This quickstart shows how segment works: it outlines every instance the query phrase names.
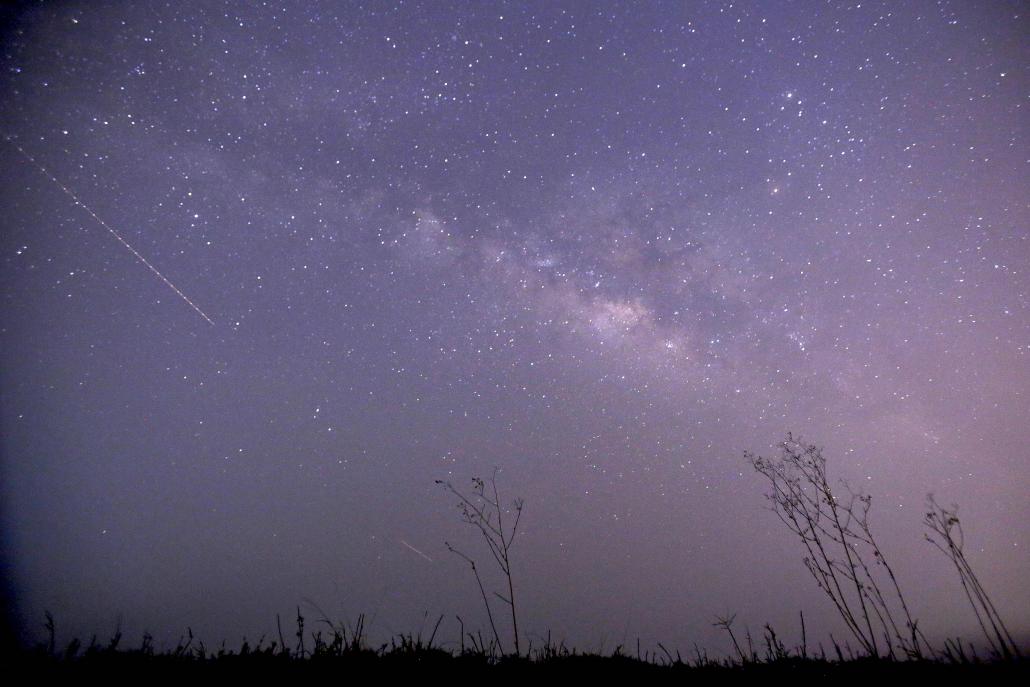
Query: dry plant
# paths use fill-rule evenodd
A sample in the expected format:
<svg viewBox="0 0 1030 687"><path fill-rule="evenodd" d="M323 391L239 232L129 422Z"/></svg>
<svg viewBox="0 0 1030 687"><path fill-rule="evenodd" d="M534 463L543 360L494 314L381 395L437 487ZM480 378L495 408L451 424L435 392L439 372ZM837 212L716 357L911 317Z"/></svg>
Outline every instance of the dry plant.
<svg viewBox="0 0 1030 687"><path fill-rule="evenodd" d="M470 495L463 493L447 481L435 480L459 499L458 504L463 521L477 529L485 541L492 556L506 579L507 597L495 591L494 595L510 608L515 654L521 654L510 554L512 544L517 534L524 501L517 497L510 508L515 512L510 529L505 526L505 510L502 506L498 490L495 470L488 489L483 479L472 477L472 491ZM449 542L444 542L448 549L469 564L480 590L496 645L500 648L501 643L491 609L490 602L474 559L452 546Z"/></svg>
<svg viewBox="0 0 1030 687"><path fill-rule="evenodd" d="M998 655L1006 659L1022 657L1020 651L989 597L971 567L963 552L964 535L957 513L957 506L946 508L938 505L932 494L927 496L927 510L924 521L930 532L925 535L926 539L949 558L958 571L963 589L973 609L979 624L992 650Z"/></svg>
<svg viewBox="0 0 1030 687"><path fill-rule="evenodd" d="M772 460L746 452L745 457L757 471L769 480L773 490L767 496L777 517L801 540L807 553L804 563L820 588L831 600L851 633L869 656L895 656L897 651L912 658L922 658L925 641L910 613L893 571L870 529L869 516L871 496L855 492L842 480L843 499L834 492L826 473L826 462L820 449L788 434L786 441L780 444L781 456Z"/></svg>

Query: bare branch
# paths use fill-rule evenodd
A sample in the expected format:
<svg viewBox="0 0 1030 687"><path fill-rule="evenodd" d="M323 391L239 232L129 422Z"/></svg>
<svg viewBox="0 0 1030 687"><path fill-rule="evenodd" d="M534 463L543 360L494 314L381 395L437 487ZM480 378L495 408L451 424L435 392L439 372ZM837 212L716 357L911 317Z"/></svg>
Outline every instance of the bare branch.
<svg viewBox="0 0 1030 687"><path fill-rule="evenodd" d="M930 493L927 497L927 512L923 521L931 533L924 537L950 559L959 574L962 587L983 632L993 651L1005 659L1021 658L1021 652L965 556L963 551L964 535L957 513L957 505L947 508L941 507Z"/></svg>
<svg viewBox="0 0 1030 687"><path fill-rule="evenodd" d="M463 521L476 528L484 540L491 555L505 577L507 585L507 596L495 591L493 595L510 606L514 638L515 653L520 656L521 652L510 557L510 548L517 534L524 503L522 499L514 499L513 506L516 515L509 531L505 526L504 512L497 483L497 470L495 469L488 488L484 480L473 476L471 495L464 494L449 482L441 480L435 480L458 499L458 505ZM496 645L500 648L501 644L493 619L488 597L473 559L447 544L448 548L469 563L475 575L494 633Z"/></svg>
<svg viewBox="0 0 1030 687"><path fill-rule="evenodd" d="M771 492L767 496L778 519L801 540L807 554L803 562L817 585L829 598L862 649L872 656L894 655L896 649L910 656L922 656L914 624L894 573L872 533L869 523L871 497L840 481L843 497L835 493L826 472L826 461L818 447L802 442L801 438L789 433L779 447L781 452L779 458L764 458L746 451L745 457L756 471L769 481ZM902 635L901 626L906 627L911 638Z"/></svg>

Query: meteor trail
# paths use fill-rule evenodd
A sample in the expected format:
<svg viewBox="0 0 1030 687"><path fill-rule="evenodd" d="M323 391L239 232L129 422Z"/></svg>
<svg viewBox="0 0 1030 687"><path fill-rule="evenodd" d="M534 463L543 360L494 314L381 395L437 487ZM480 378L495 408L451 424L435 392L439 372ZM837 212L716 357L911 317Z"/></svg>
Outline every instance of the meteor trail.
<svg viewBox="0 0 1030 687"><path fill-rule="evenodd" d="M61 182L46 168L28 153L9 136L5 135L5 140L18 150L20 154L36 167L55 184L80 207L84 210L99 224L109 232L144 265L165 284L171 289L209 324L214 326L215 322L141 254L120 235L116 230L109 225L84 203L66 186Z"/></svg>
<svg viewBox="0 0 1030 687"><path fill-rule="evenodd" d="M429 562L434 562L431 558L408 543L401 538L400 543L421 557Z"/></svg>

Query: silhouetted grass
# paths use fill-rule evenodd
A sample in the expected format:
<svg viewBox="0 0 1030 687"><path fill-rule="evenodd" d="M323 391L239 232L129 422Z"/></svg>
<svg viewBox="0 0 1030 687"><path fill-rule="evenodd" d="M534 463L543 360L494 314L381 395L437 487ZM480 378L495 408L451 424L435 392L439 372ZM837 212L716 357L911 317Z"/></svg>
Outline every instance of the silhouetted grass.
<svg viewBox="0 0 1030 687"><path fill-rule="evenodd" d="M912 616L893 571L871 530L868 517L872 497L842 484L847 496L839 498L831 488L820 449L788 436L778 460L746 454L753 467L770 480L775 513L805 545L807 567L840 614L858 648L830 636L830 646L808 644L804 616L800 616L801 644L788 647L768 623L759 637L733 630L734 615L717 619L714 625L726 631L735 652L728 658L714 659L696 645L687 659L659 643L656 650L641 650L639 639L632 654L620 645L611 654L584 653L548 638L541 644L520 648L510 554L524 503L517 498L512 506L513 517L508 529L496 483L474 478L471 497L446 482L439 482L457 497L464 521L478 529L507 582L507 595L494 593L511 611L514 653L505 652L475 560L447 544L448 549L470 564L489 619L490 633L468 632L459 616L459 644L444 646L437 641L443 615L428 634L401 634L376 647L369 643L363 614L352 624L335 623L323 614L310 627L298 607L291 641L287 641L278 615L275 640L245 641L237 649L207 647L188 630L173 649L156 652L151 635L145 634L137 648L124 648L120 631L104 645L93 639L85 648L78 639L58 648L54 618L46 612L47 641L33 650L17 651L9 665L24 668L31 677L89 677L115 673L149 679L305 677L326 678L412 674L451 677L553 677L649 680L689 677L697 679L842 679L847 681L951 679L1030 684L1030 665L963 553L962 529L954 507L942 508L929 496L925 522L932 533L926 537L951 560L989 646L987 656L957 638L933 647Z"/></svg>
<svg viewBox="0 0 1030 687"><path fill-rule="evenodd" d="M795 679L974 679L1025 683L1030 674L1027 660L998 654L983 658L970 646L951 640L932 658L898 660L855 653L846 645L834 643L829 650L811 651L804 645L788 649L768 625L757 649L749 634L733 658L714 659L697 647L687 659L659 644L657 651L642 651L638 642L632 655L619 645L611 654L583 653L550 639L520 655L504 655L477 633L464 635L460 649L450 650L435 643L442 616L429 635L404 633L377 647L368 645L362 615L353 626L335 624L324 618L317 622L318 629L305 630L305 618L297 612L295 641L285 642L280 622L276 641L243 642L237 649L207 647L188 632L172 650L156 651L151 636L145 634L137 647L125 647L119 633L106 643L91 642L85 647L76 639L63 648L55 646L53 618L47 614L48 641L34 649L18 653L8 665L21 668L34 677L98 677L116 675L145 679L234 678L351 678L367 675L437 675L449 677L551 677L623 679Z"/></svg>

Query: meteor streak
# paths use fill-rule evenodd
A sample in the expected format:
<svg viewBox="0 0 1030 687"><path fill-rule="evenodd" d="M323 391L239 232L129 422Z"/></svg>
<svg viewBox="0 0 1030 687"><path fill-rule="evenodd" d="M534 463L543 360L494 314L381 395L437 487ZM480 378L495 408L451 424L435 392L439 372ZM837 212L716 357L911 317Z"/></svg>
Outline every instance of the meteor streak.
<svg viewBox="0 0 1030 687"><path fill-rule="evenodd" d="M421 557L429 562L434 562L431 558L402 539L401 538L400 543Z"/></svg>
<svg viewBox="0 0 1030 687"><path fill-rule="evenodd" d="M216 323L192 301L116 231L83 202L66 186L60 181L46 168L28 153L9 136L5 136L5 140L18 150L21 155L36 167L80 207L112 235L144 265L206 321L212 325Z"/></svg>

